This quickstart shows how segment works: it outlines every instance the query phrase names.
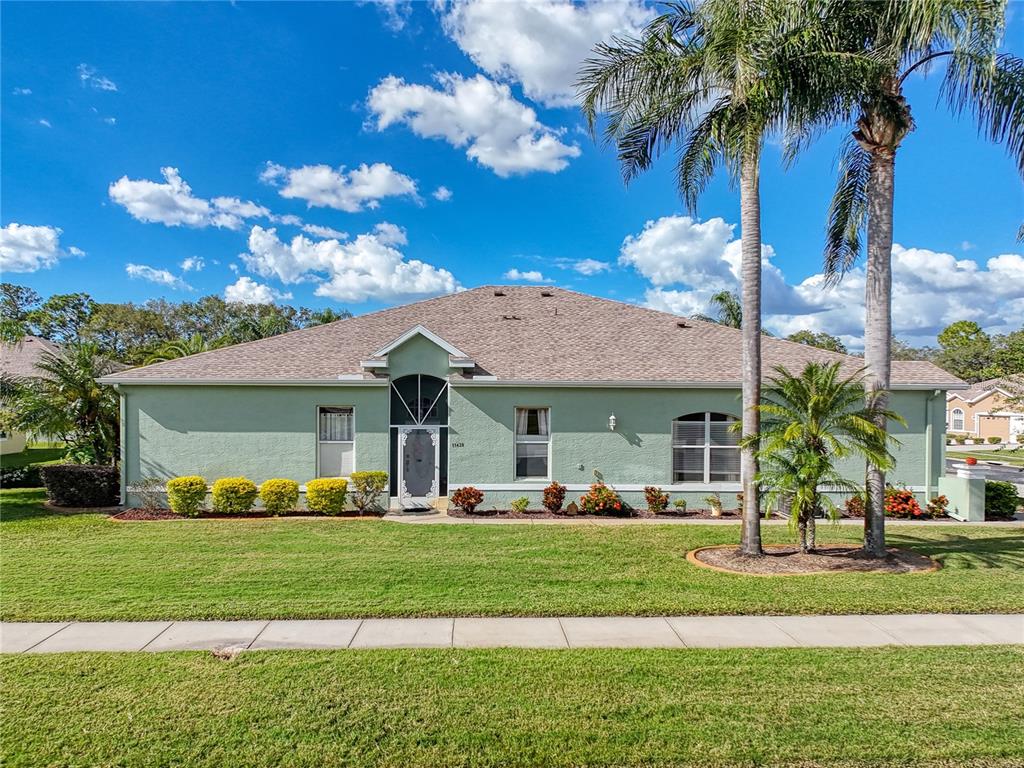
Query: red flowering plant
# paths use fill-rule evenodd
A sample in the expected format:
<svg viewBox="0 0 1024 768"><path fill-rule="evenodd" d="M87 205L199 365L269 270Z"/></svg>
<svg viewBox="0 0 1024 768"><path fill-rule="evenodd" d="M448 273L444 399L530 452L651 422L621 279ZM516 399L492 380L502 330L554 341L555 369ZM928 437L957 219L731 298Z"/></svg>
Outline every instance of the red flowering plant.
<svg viewBox="0 0 1024 768"><path fill-rule="evenodd" d="M885 496L885 515L896 518L921 518L924 514L914 494L907 489L887 488Z"/></svg>
<svg viewBox="0 0 1024 768"><path fill-rule="evenodd" d="M935 497L927 503L925 510L926 515L933 518L939 518L947 516L947 510L949 502L948 498L944 495L940 495Z"/></svg>
<svg viewBox="0 0 1024 768"><path fill-rule="evenodd" d="M545 509L554 514L559 512L562 508L564 501L567 488L557 482L553 482L543 489L542 503Z"/></svg>
<svg viewBox="0 0 1024 768"><path fill-rule="evenodd" d="M473 513L476 507L482 503L484 495L481 491L471 486L465 486L456 490L450 497L450 502L467 513Z"/></svg>
<svg viewBox="0 0 1024 768"><path fill-rule="evenodd" d="M658 514L665 511L669 502L669 494L663 492L659 487L651 486L644 487L644 493L649 512L653 514Z"/></svg>
<svg viewBox="0 0 1024 768"><path fill-rule="evenodd" d="M845 500L845 512L848 517L861 518L865 517L865 503L864 496L859 493Z"/></svg>
<svg viewBox="0 0 1024 768"><path fill-rule="evenodd" d="M580 497L580 507L585 513L599 515L605 514L610 515L621 514L629 509L616 492L603 483L598 482L591 485L590 490L584 495Z"/></svg>

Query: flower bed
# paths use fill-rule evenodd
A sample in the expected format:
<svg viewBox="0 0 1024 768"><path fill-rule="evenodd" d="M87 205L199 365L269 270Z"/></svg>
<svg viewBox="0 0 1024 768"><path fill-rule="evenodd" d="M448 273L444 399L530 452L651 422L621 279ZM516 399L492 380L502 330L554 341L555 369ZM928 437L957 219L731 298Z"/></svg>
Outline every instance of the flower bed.
<svg viewBox="0 0 1024 768"><path fill-rule="evenodd" d="M358 510L346 510L338 514L322 514L303 509L289 510L275 515L261 509L253 509L245 513L237 514L228 514L202 510L197 516L186 516L167 509L153 509L131 508L109 515L112 519L120 521L210 520L245 520L282 518L286 517L317 518L344 518L351 519L383 517L384 511L370 511L360 514Z"/></svg>

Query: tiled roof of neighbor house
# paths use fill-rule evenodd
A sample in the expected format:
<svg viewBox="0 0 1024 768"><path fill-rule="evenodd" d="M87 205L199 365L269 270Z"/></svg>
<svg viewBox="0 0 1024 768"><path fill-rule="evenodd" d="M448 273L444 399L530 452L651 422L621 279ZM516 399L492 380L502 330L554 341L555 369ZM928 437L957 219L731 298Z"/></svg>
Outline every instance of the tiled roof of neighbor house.
<svg viewBox="0 0 1024 768"><path fill-rule="evenodd" d="M20 344L0 344L0 374L22 378L39 375L36 369L36 363L44 352L57 353L61 350L57 345L44 338L33 336L25 336Z"/></svg>
<svg viewBox="0 0 1024 768"><path fill-rule="evenodd" d="M111 378L120 381L245 382L308 381L336 382L340 377L367 376L359 363L418 324L455 346L477 364L465 376L495 376L499 381L660 383L688 385L739 384L741 365L740 330L561 289L546 287L506 287L486 286L268 338L122 372ZM842 361L851 373L862 366L861 359L765 336L763 343L764 370L767 376L777 364L796 371L809 361ZM961 381L928 362L893 362L892 384L947 388L963 386Z"/></svg>
<svg viewBox="0 0 1024 768"><path fill-rule="evenodd" d="M994 378L972 384L968 388L956 392L956 396L968 402L972 402L981 398L988 393L998 388L1008 392L1013 393L1019 386L1015 387L1011 381L1000 378Z"/></svg>

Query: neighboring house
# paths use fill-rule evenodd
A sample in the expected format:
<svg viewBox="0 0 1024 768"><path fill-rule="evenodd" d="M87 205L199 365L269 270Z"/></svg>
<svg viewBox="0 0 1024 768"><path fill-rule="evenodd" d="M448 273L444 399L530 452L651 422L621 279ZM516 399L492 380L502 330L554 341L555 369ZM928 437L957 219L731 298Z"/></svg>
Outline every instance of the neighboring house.
<svg viewBox="0 0 1024 768"><path fill-rule="evenodd" d="M25 336L19 344L0 344L0 376L16 378L29 378L37 375L36 364L42 354L46 352L55 353L59 352L59 346L43 338L34 336ZM19 432L11 432L0 430L0 455L4 455L23 452L27 445L27 434Z"/></svg>
<svg viewBox="0 0 1024 768"><path fill-rule="evenodd" d="M485 507L507 507L512 499L526 495L538 507L542 489L554 479L578 496L600 475L632 504L642 504L644 485L657 485L697 505L708 493L719 492L730 505L741 488L736 432L730 428L740 414L741 334L731 328L555 288L490 286L467 291L110 375L101 381L116 384L123 400L122 469L126 486L143 478L199 474L211 482L218 477L244 475L257 482L280 476L303 483L317 476L344 476L355 470L388 470L392 508L432 506L462 485L473 485L486 493ZM930 363L895 361L892 370L892 404L908 424L896 427L898 466L890 478L922 494L933 494L944 465L944 392L964 384ZM780 364L797 373L809 361L842 361L851 374L861 368L863 360L767 336L763 341L765 372ZM863 465L850 461L849 478L862 482Z"/></svg>
<svg viewBox="0 0 1024 768"><path fill-rule="evenodd" d="M948 393L946 406L947 410L946 422L949 433L960 433L981 438L998 437L1003 443L1018 443L1024 440L1024 407L1009 405L1008 400L1012 397L1009 386L999 378L972 384L969 389Z"/></svg>

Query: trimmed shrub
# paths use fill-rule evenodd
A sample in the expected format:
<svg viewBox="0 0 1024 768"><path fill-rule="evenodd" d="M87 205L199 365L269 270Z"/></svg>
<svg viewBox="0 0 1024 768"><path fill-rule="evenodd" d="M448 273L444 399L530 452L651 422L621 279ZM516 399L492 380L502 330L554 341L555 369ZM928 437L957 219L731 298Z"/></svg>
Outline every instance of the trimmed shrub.
<svg viewBox="0 0 1024 768"><path fill-rule="evenodd" d="M1002 438L995 436L989 436L986 440L987 443L992 444L998 444L1002 442Z"/></svg>
<svg viewBox="0 0 1024 768"><path fill-rule="evenodd" d="M189 517L197 517L205 501L207 490L207 483L204 477L198 476L184 476L173 478L167 482L167 495L169 508L176 513Z"/></svg>
<svg viewBox="0 0 1024 768"><path fill-rule="evenodd" d="M510 504L512 511L518 514L526 512L529 506L529 499L526 497L520 497L513 500Z"/></svg>
<svg viewBox="0 0 1024 768"><path fill-rule="evenodd" d="M258 495L257 485L245 477L234 477L232 478L220 478L214 482L212 490L213 511L222 514L245 514L251 510Z"/></svg>
<svg viewBox="0 0 1024 768"><path fill-rule="evenodd" d="M1011 482L986 480L985 491L985 519L1000 520L1012 519L1018 506L1024 502L1024 498L1018 497L1015 486Z"/></svg>
<svg viewBox="0 0 1024 768"><path fill-rule="evenodd" d="M681 512L685 512L687 509L687 502L685 498L678 498L673 502L673 506Z"/></svg>
<svg viewBox="0 0 1024 768"><path fill-rule="evenodd" d="M985 440L984 438L979 437L975 437L971 439L971 443L978 445L984 444Z"/></svg>
<svg viewBox="0 0 1024 768"><path fill-rule="evenodd" d="M338 515L344 511L346 502L348 481L344 478L317 478L306 483L306 506L311 511L327 515Z"/></svg>
<svg viewBox="0 0 1024 768"><path fill-rule="evenodd" d="M39 471L47 493L48 500L54 505L72 507L103 507L117 505L119 501L120 482L118 468L106 465L54 464L41 466Z"/></svg>
<svg viewBox="0 0 1024 768"><path fill-rule="evenodd" d="M483 502L484 496L483 492L471 486L465 486L456 490L450 497L450 503L461 509L467 513L471 513Z"/></svg>
<svg viewBox="0 0 1024 768"><path fill-rule="evenodd" d="M361 515L368 510L375 510L380 507L379 498L388 486L388 473L383 471L364 471L351 473L349 479L352 486L351 501Z"/></svg>
<svg viewBox="0 0 1024 768"><path fill-rule="evenodd" d="M855 518L863 518L865 515L865 500L863 494L859 493L847 499L844 506L846 515Z"/></svg>
<svg viewBox="0 0 1024 768"><path fill-rule="evenodd" d="M946 517L949 501L945 495L940 495L935 497L927 503L925 510L925 515L933 518Z"/></svg>
<svg viewBox="0 0 1024 768"><path fill-rule="evenodd" d="M666 510L669 502L669 495L663 492L659 487L651 486L645 486L644 491L645 498L649 511L653 514L660 514Z"/></svg>
<svg viewBox="0 0 1024 768"><path fill-rule="evenodd" d="M40 465L32 464L22 467L6 467L0 468L0 487L5 488L37 488L43 486L43 482L40 472Z"/></svg>
<svg viewBox="0 0 1024 768"><path fill-rule="evenodd" d="M545 509L553 514L557 514L562 508L567 490L565 486L555 482L553 482L543 489L542 505Z"/></svg>
<svg viewBox="0 0 1024 768"><path fill-rule="evenodd" d="M266 511L274 516L292 510L297 506L299 495L299 484L293 480L276 478L267 480L259 486L259 497Z"/></svg>
<svg viewBox="0 0 1024 768"><path fill-rule="evenodd" d="M618 493L603 483L593 483L588 493L580 497L580 507L585 513L598 515L605 514L614 515L629 511L628 507L622 500Z"/></svg>

